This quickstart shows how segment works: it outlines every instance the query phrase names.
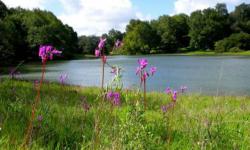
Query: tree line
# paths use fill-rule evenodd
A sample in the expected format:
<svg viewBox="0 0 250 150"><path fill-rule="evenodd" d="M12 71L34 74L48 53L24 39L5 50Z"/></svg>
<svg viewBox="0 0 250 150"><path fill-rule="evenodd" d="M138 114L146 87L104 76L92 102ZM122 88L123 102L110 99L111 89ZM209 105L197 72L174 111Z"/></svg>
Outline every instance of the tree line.
<svg viewBox="0 0 250 150"><path fill-rule="evenodd" d="M220 3L214 8L209 8L192 12L189 16L185 14L178 14L173 16L163 15L157 19L149 21L144 21L132 19L126 27L125 34L112 28L109 32L101 35L107 39L105 49L106 54L140 54L163 53L170 53L183 52L197 50L223 52L234 52L250 50L250 4L243 3L236 7L234 11L229 13L225 4ZM51 12L38 9L29 10L20 8L7 8L5 4L0 0L0 65L7 65L17 63L23 60L34 60L38 59L37 52L40 45L43 44L52 45L58 49L63 50L63 54L61 58L66 59L70 59L76 54L94 54L95 49L100 37L94 35L88 36L78 36L74 29L61 21ZM122 46L118 49L114 49L114 44L117 39L122 40Z"/></svg>
<svg viewBox="0 0 250 150"><path fill-rule="evenodd" d="M61 57L65 59L72 58L73 54L79 52L78 45L78 37L76 32L69 26L62 23L54 14L50 12L37 9L30 10L19 8L12 8L8 9L4 3L0 0L0 66L5 65L14 64L19 62L23 60L34 60L38 59L38 49L41 44L48 45L52 45L58 49L63 50L63 54Z"/></svg>
<svg viewBox="0 0 250 150"><path fill-rule="evenodd" d="M236 7L233 12L229 13L225 3L218 3L215 8L209 8L192 12L190 16L184 14L180 14L172 16L165 15L161 16L157 19L149 21L144 21L132 19L126 27L126 32L123 34L113 29L109 33L102 35L108 38L108 44L107 51L117 54L139 54L162 53L171 53L192 51L194 50L224 52L235 52L247 50L250 50L250 4L243 3ZM98 37L94 36L81 36L79 39L79 45L81 50L85 53L93 53ZM116 38L119 38L123 39L123 46L115 51L111 48Z"/></svg>

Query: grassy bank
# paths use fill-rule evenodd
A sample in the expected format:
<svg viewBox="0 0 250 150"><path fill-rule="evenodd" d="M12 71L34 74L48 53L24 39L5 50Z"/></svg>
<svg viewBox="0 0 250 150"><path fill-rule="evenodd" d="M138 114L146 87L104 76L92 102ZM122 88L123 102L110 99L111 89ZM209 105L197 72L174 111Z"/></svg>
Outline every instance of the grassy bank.
<svg viewBox="0 0 250 150"><path fill-rule="evenodd" d="M227 52L219 53L212 51L190 51L192 52L177 53L177 55L181 55L194 56L198 55L207 56L250 56L250 51L234 52Z"/></svg>
<svg viewBox="0 0 250 150"><path fill-rule="evenodd" d="M140 102L140 96L134 91L124 91L122 94L122 104L118 107L114 107L100 97L100 89L92 87L86 88L71 86L64 86L57 84L46 84L42 86L41 97L41 103L36 115L42 116L42 120L35 119L30 149L250 149L250 97L219 97L192 95L185 94L178 96L176 107L164 113L161 110L161 106L171 101L165 93L152 93L148 94L148 109L144 111ZM31 111L31 107L36 93L33 83L24 81L2 80L0 83L0 149L18 149L22 142ZM89 110L85 107L89 105Z"/></svg>

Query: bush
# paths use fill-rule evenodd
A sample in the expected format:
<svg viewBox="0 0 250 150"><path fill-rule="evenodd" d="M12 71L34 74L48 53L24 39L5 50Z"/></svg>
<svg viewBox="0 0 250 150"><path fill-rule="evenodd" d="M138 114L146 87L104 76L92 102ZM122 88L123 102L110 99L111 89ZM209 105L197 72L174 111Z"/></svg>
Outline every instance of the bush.
<svg viewBox="0 0 250 150"><path fill-rule="evenodd" d="M227 51L233 52L237 52L243 50L249 50L250 48L250 34L244 33L235 33L228 37L215 43L215 51L218 52L229 52Z"/></svg>

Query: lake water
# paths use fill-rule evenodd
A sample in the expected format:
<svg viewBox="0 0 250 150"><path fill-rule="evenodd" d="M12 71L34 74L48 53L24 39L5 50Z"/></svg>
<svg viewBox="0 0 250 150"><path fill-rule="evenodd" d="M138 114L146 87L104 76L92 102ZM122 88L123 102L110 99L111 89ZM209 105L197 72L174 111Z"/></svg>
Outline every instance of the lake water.
<svg viewBox="0 0 250 150"><path fill-rule="evenodd" d="M148 58L149 66L156 66L157 70L156 74L148 80L148 90L153 91L164 91L166 87L170 87L174 89L178 89L182 85L188 86L188 92L212 95L250 95L250 57L240 56L180 56L158 55L154 55L150 56L112 56L108 57L108 62L111 64L117 64L123 68L123 78L124 86L129 88L139 86L139 79L135 74L135 70L138 64L137 63L138 58ZM99 59L92 59L90 60L73 60L56 63L51 63L47 65L46 80L53 81L58 81L60 74L66 73L69 77L66 83L75 85L90 86L100 86L101 64ZM40 69L41 65L26 65L35 72L26 73L22 72L21 78L28 79L40 79L41 73L36 71ZM112 77L110 67L105 67L105 83L109 82Z"/></svg>

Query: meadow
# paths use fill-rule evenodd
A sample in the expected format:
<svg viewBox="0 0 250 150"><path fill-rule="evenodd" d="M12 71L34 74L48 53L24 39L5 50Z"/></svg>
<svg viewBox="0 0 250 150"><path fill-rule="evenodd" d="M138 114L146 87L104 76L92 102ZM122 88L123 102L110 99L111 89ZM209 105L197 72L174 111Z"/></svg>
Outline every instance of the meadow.
<svg viewBox="0 0 250 150"><path fill-rule="evenodd" d="M172 101L170 96L165 93L160 93L152 92L147 94L147 109L143 109L142 94L136 90L121 90L120 105L114 105L108 100L102 96L101 88L93 87L84 87L63 85L56 83L44 83L41 89L41 100L36 112L36 118L34 122L33 130L29 144L29 149L250 149L250 97L218 96L208 96L185 93L178 95L175 107L166 111L162 110L162 106L167 104ZM22 145L32 109L32 105L36 95L36 87L33 82L7 79L1 79L0 84L0 148L5 150L12 149L19 149Z"/></svg>

